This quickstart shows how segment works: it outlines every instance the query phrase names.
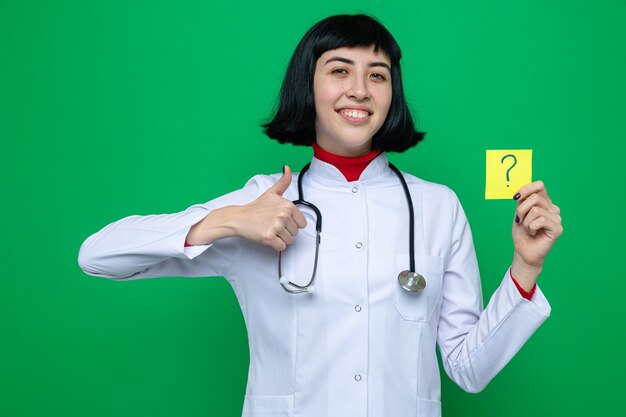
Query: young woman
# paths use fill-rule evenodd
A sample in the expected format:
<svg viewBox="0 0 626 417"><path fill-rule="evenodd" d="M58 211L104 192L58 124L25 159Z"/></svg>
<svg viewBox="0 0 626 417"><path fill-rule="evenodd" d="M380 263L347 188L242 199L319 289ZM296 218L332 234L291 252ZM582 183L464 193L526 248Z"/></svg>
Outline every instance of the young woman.
<svg viewBox="0 0 626 417"><path fill-rule="evenodd" d="M282 174L254 176L242 189L176 214L128 217L109 225L84 241L78 261L87 274L121 280L168 276L224 276L231 283L244 314L250 342L250 364L243 416L370 416L440 416L440 382L435 348L438 344L446 372L460 387L473 393L481 390L506 364L547 317L551 307L535 283L547 254L562 231L559 209L551 201L541 181L524 186L513 196L518 202L513 221L514 256L510 268L503 268L504 278L483 312L479 272L469 225L456 195L449 188L398 172L387 162L386 151L402 152L418 143L424 136L415 129L404 98L400 67L401 51L391 34L375 19L362 15L325 18L312 27L297 46L286 73L277 114L265 127L267 135L279 141L314 147L312 162L296 175L285 165Z"/></svg>

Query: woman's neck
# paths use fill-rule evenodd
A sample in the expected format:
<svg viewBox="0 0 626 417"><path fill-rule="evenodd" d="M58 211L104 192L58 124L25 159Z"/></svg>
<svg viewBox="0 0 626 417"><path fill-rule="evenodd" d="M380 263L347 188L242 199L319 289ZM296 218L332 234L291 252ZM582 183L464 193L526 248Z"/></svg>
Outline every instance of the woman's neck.
<svg viewBox="0 0 626 417"><path fill-rule="evenodd" d="M317 143L313 142L312 146L314 151L314 156L321 161L331 164L337 168L349 182L358 180L361 174L371 161L377 157L381 152L374 150L365 155L357 157L349 157L337 155L322 149Z"/></svg>

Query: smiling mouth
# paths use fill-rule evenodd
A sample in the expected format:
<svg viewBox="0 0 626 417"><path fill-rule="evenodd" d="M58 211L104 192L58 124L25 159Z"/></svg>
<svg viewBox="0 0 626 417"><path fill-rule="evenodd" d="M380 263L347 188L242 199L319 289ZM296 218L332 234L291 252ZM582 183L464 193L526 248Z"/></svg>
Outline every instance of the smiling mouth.
<svg viewBox="0 0 626 417"><path fill-rule="evenodd" d="M353 119L363 119L367 118L370 114L369 112L361 110L347 109L343 109L338 112L343 116Z"/></svg>
<svg viewBox="0 0 626 417"><path fill-rule="evenodd" d="M362 125L367 123L370 119L371 113L365 110L347 109L342 109L337 111L337 112L343 119L350 124L355 125Z"/></svg>

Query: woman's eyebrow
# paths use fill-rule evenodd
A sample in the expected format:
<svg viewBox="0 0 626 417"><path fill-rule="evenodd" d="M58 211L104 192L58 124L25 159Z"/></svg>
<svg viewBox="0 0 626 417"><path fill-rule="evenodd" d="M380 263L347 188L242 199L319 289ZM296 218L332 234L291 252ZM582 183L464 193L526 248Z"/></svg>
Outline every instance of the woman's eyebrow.
<svg viewBox="0 0 626 417"><path fill-rule="evenodd" d="M325 64L323 65L326 65L331 62L336 61L342 62L351 65L355 65L354 61L347 58L342 57L338 56L334 56L327 60ZM368 67L384 67L391 71L390 67L387 63L383 62L373 61L375 62L369 62Z"/></svg>

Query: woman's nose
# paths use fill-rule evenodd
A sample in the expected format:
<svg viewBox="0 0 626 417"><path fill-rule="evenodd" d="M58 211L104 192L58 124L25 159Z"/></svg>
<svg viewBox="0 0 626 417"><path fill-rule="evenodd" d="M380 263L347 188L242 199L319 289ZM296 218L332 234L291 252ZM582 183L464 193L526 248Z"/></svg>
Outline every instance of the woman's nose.
<svg viewBox="0 0 626 417"><path fill-rule="evenodd" d="M347 96L354 99L359 100L363 100L369 97L369 93L366 80L364 76L356 76L352 78L351 83L347 92Z"/></svg>

